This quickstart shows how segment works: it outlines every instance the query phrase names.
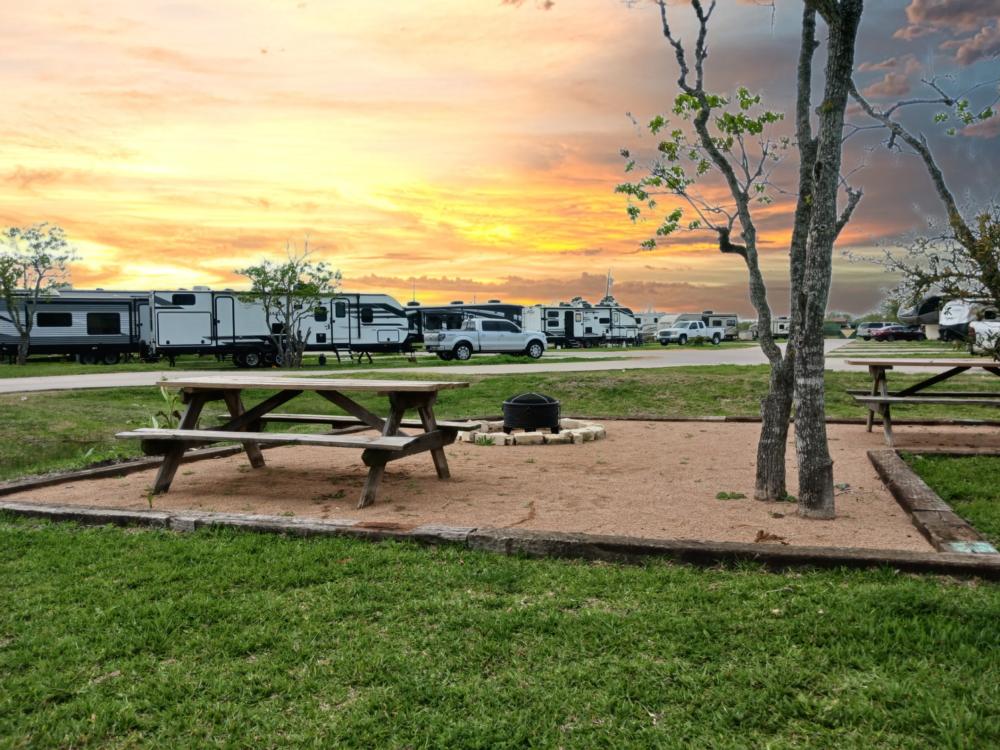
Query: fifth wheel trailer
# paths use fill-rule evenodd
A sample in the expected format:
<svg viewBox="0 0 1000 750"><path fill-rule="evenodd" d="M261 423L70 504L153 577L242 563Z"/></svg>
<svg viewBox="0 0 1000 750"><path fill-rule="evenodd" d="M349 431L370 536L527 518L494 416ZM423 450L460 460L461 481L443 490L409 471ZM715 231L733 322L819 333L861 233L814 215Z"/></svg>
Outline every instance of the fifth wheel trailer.
<svg viewBox="0 0 1000 750"><path fill-rule="evenodd" d="M201 290L152 291L150 298L153 331L152 348L157 355L170 357L182 354L213 354L219 356L232 356L237 366L255 366L274 361L276 353L272 337L281 335L280 322L267 320L263 305L238 292ZM405 309L389 295L340 293L326 298L299 325L309 351L390 352L410 350L412 340Z"/></svg>

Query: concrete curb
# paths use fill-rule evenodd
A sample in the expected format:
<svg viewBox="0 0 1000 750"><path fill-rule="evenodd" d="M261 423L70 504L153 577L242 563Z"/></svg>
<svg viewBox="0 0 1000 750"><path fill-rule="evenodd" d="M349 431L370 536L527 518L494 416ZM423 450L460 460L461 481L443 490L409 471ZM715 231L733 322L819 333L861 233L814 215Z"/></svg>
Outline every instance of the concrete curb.
<svg viewBox="0 0 1000 750"><path fill-rule="evenodd" d="M316 520L262 515L246 515L200 512L129 511L0 501L0 512L18 516L95 525L138 526L188 532L209 528L229 528L260 533L277 533L302 537L319 536L343 536L374 541L387 539L437 545L459 545L469 549L503 554L638 563L659 559L704 566L753 561L775 570L802 566L825 568L864 568L887 567L910 572L970 576L1000 581L1000 555L941 553L919 553L896 550L844 549L680 540L668 540L495 528L454 527L432 524L413 526L359 522L351 519Z"/></svg>
<svg viewBox="0 0 1000 750"><path fill-rule="evenodd" d="M946 553L960 553L993 557L1000 565L1000 554L975 528L962 518L925 483L893 449L868 450L867 455L883 482L900 505L910 516L913 523L938 551Z"/></svg>

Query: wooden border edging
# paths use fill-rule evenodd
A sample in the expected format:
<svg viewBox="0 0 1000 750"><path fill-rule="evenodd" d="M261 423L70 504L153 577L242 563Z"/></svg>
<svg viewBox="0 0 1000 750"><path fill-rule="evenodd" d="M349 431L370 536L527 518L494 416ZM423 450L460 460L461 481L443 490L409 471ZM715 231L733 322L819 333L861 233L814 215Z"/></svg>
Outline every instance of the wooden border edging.
<svg viewBox="0 0 1000 750"><path fill-rule="evenodd" d="M952 510L909 466L894 449L869 450L867 454L877 473L900 505L910 516L914 524L936 549L945 553L961 552L967 554L994 557L1000 562L997 550L971 525Z"/></svg>
<svg viewBox="0 0 1000 750"><path fill-rule="evenodd" d="M412 527L344 519L323 520L290 518L282 516L246 515L187 511L181 512L112 510L66 505L0 502L0 513L93 525L132 525L186 532L206 528L229 528L262 533L278 533L299 536L346 536L373 541L390 539L428 544L456 544L474 550L503 554L638 563L659 559L704 566L749 561L777 570L801 566L825 568L860 568L889 567L907 572L971 576L1000 581L1000 556L980 554L925 553L896 550L847 549L780 545L654 539L496 528L453 527L433 524Z"/></svg>
<svg viewBox="0 0 1000 750"><path fill-rule="evenodd" d="M0 497L28 490L52 486L79 480L123 476L143 470L157 468L162 462L162 457L155 456L125 461L97 467L51 473L0 483ZM243 451L242 445L235 445L201 449L189 453L182 458L181 463L184 464L201 460L225 457Z"/></svg>

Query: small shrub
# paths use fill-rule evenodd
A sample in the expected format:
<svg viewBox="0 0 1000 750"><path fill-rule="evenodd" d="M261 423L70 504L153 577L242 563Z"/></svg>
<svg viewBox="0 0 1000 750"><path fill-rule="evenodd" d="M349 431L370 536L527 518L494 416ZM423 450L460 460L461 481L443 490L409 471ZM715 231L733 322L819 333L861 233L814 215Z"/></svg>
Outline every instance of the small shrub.
<svg viewBox="0 0 1000 750"><path fill-rule="evenodd" d="M495 444L495 440L493 436L484 433L480 433L476 435L475 442L476 445L485 446L491 446Z"/></svg>
<svg viewBox="0 0 1000 750"><path fill-rule="evenodd" d="M735 492L729 492L721 491L716 494L716 499L721 500L734 500L745 499L746 497L745 493Z"/></svg>

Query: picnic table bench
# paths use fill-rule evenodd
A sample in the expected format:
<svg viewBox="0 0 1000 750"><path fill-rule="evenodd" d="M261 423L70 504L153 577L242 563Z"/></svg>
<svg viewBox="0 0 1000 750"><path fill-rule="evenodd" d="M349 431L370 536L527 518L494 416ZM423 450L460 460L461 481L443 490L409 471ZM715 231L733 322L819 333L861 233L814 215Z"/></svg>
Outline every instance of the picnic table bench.
<svg viewBox="0 0 1000 750"><path fill-rule="evenodd" d="M143 450L149 455L165 455L153 486L154 495L168 491L185 452L193 446L226 441L241 442L252 467L261 469L265 464L260 448L261 444L306 445L361 449L363 461L369 470L358 506L362 508L373 503L387 463L422 452L430 452L439 479L447 479L450 474L443 447L454 442L458 431L472 429L468 424L456 422L437 422L432 408L440 390L469 387L467 382L441 381L407 381L268 377L206 376L161 381L160 387L180 389L186 408L177 428L142 428L118 433L117 438L142 440ZM313 392L345 411L347 415L326 415L274 413L275 409L305 392ZM373 392L388 399L389 415L383 419L348 396L348 392ZM206 403L222 400L226 405L229 419L216 426L199 429L198 422ZM263 425L271 422L327 425L334 429L324 434L263 431ZM249 389L275 392L249 409L244 405L243 392ZM379 436L350 435L350 433L375 429ZM408 410L417 411L418 419L403 419ZM421 429L411 436L402 427Z"/></svg>
<svg viewBox="0 0 1000 750"><path fill-rule="evenodd" d="M855 400L868 408L866 424L868 432L872 431L876 412L881 417L885 439L888 445L894 446L891 416L892 405L905 404L945 404L1000 407L1000 392L982 391L925 391L930 387L963 373L977 369L1000 377L1000 362L983 358L943 359L894 358L890 359L847 359L846 363L854 365L866 365L872 378L871 391L848 390ZM887 373L895 367L913 367L942 370L930 377L896 392L889 392Z"/></svg>

